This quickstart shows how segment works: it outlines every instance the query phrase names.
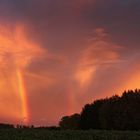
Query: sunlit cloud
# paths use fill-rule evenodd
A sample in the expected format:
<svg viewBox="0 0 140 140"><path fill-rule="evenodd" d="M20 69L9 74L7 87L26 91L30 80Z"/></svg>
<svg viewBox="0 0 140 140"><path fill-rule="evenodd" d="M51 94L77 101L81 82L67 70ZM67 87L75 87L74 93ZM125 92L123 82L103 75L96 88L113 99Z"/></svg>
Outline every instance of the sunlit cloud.
<svg viewBox="0 0 140 140"><path fill-rule="evenodd" d="M26 35L24 26L23 26L19 24L14 27L0 25L0 62L1 72L4 73L3 78L1 78L1 80L6 79L5 84L6 84L1 87L1 97L3 96L7 97L5 95L4 96L6 87L7 84L11 86L6 94L11 94L10 91L11 90L12 91L13 89L13 93L12 98L13 102L17 102L17 105L22 107L21 108L16 110L18 111L15 111L19 113L18 117L22 119L23 122L27 123L29 113L28 110L26 94L27 94L25 85L24 80L23 74L25 70L25 68L27 68L32 61L33 60L37 58L43 54L43 50L36 44L29 40ZM10 110L14 112L15 108L11 109ZM2 105L3 107L6 105ZM23 111L21 112L20 110L21 110ZM20 107L15 107L18 108Z"/></svg>
<svg viewBox="0 0 140 140"><path fill-rule="evenodd" d="M108 39L108 34L102 28L98 28L94 30L94 35L93 37L89 39L89 42L84 50L81 51L81 55L80 55L78 64L75 76L81 87L87 86L89 83L91 79L93 79L96 74L96 73L100 67L100 66L104 65L108 65L108 66L113 64L114 63L118 63L120 60L120 55L118 51L121 47L120 46L115 44Z"/></svg>
<svg viewBox="0 0 140 140"><path fill-rule="evenodd" d="M24 31L24 27L21 26L23 25L18 25L13 29L11 29L6 26L7 27L1 26L0 27L0 59L1 65L6 65L8 63L13 63L13 65L15 65L19 67L25 67L31 62L33 58L37 57L42 53L42 49L32 42L28 41L27 37L26 36Z"/></svg>

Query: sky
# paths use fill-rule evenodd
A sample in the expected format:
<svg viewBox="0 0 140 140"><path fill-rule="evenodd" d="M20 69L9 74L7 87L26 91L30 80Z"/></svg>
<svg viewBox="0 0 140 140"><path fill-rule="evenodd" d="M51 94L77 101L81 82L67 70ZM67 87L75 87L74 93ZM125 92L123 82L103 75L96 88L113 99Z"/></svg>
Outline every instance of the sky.
<svg viewBox="0 0 140 140"><path fill-rule="evenodd" d="M0 122L42 125L57 125L62 116L69 115L76 113L80 113L84 105L92 102L97 99L111 96L115 94L120 95L124 90L140 88L140 62L139 64L140 56L140 0L1 0L0 3L0 83Z"/></svg>

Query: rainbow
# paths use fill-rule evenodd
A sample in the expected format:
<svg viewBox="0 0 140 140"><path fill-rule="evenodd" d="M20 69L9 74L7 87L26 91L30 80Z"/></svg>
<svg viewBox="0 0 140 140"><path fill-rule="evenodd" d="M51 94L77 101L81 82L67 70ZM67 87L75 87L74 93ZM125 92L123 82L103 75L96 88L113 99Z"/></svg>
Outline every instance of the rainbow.
<svg viewBox="0 0 140 140"><path fill-rule="evenodd" d="M28 115L27 100L25 86L24 79L22 73L22 71L18 68L17 67L16 73L18 88L18 93L20 96L21 103L22 107L22 117L21 115L22 119L22 123L27 125L28 123L28 119L29 119Z"/></svg>

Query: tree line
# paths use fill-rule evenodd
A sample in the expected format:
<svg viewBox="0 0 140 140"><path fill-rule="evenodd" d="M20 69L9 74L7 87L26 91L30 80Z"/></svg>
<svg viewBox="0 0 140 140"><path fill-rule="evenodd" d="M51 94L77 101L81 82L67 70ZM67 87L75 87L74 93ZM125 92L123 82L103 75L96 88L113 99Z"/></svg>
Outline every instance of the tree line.
<svg viewBox="0 0 140 140"><path fill-rule="evenodd" d="M61 129L81 129L85 130L90 129L95 129L114 130L140 130L140 90L136 89L137 90L132 90L124 91L122 95L121 96L115 95L109 98L107 98L96 100L92 103L90 104L86 104L83 108L80 114L74 114L70 116L65 116L60 120L59 125Z"/></svg>

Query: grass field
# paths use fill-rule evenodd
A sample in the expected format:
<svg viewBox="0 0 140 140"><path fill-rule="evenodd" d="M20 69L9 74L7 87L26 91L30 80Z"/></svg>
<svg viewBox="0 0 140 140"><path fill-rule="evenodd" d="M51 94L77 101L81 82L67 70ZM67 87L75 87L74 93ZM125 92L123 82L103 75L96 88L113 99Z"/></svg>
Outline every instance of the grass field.
<svg viewBox="0 0 140 140"><path fill-rule="evenodd" d="M0 132L0 140L140 140L140 131L123 131L125 132L117 131L99 131L95 130L83 131L50 131L43 129L7 129L1 129Z"/></svg>

